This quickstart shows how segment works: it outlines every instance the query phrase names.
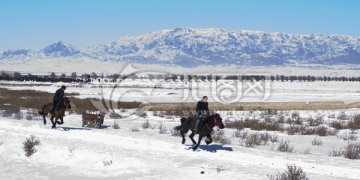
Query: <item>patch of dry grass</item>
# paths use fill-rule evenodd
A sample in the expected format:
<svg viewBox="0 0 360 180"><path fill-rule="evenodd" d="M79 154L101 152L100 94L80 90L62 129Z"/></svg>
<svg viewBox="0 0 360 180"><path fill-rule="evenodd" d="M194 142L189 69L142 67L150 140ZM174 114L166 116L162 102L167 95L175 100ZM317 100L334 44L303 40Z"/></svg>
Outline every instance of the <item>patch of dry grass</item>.
<svg viewBox="0 0 360 180"><path fill-rule="evenodd" d="M342 156L349 159L360 159L360 143L350 143L345 147L338 150L332 150L329 154L329 156L332 156L337 157Z"/></svg>
<svg viewBox="0 0 360 180"><path fill-rule="evenodd" d="M52 100L55 92L51 93L44 92L31 90L11 90L4 88L0 88L0 92L1 96L0 101L0 110L5 110L1 115L5 117L8 116L12 116L12 115L20 112L20 108L25 108L41 110L44 104L52 103ZM139 108L141 104L140 102L111 102L104 100L100 101L97 99L92 99L88 98L82 99L74 97L80 94L77 93L65 93L66 96L71 98L70 99L73 111L80 114L87 111L107 111L113 107L107 107L106 104L116 104L118 108L128 109ZM93 102L97 102L107 108L105 110L96 108Z"/></svg>
<svg viewBox="0 0 360 180"><path fill-rule="evenodd" d="M227 137L225 136L225 132L222 130L218 131L213 132L212 137L213 141L219 143L224 144L222 145L231 144L231 140Z"/></svg>
<svg viewBox="0 0 360 180"><path fill-rule="evenodd" d="M3 88L0 88L0 93L2 98L0 98L0 109L7 111L11 111L13 113L18 113L20 110L20 108L38 109L42 109L43 105L52 102L52 101L54 94L50 93L31 90L11 90ZM71 96L77 95L79 94L65 94L70 97Z"/></svg>
<svg viewBox="0 0 360 180"><path fill-rule="evenodd" d="M286 172L275 174L277 175L271 175L269 176L269 180L309 180L309 178L307 177L305 172L299 167L295 165L288 165L287 170Z"/></svg>
<svg viewBox="0 0 360 180"><path fill-rule="evenodd" d="M28 137L23 143L23 149L25 152L25 156L29 157L35 153L36 152L37 152L36 148L34 147L40 145L40 140L34 136L32 134L29 139Z"/></svg>
<svg viewBox="0 0 360 180"><path fill-rule="evenodd" d="M227 122L225 126L228 128L232 128L239 129L249 128L253 130L262 131L260 130L277 131L283 131L283 126L282 124L272 120L267 121L267 122L254 119L247 119L243 120L236 120L238 121Z"/></svg>
<svg viewBox="0 0 360 180"><path fill-rule="evenodd" d="M290 142L288 141L281 141L278 146L277 151L283 152L287 152L292 153L294 151L294 147L290 145Z"/></svg>
<svg viewBox="0 0 360 180"><path fill-rule="evenodd" d="M355 114L357 115L354 115L352 119L348 124L349 129L356 130L356 129L360 129L360 114Z"/></svg>

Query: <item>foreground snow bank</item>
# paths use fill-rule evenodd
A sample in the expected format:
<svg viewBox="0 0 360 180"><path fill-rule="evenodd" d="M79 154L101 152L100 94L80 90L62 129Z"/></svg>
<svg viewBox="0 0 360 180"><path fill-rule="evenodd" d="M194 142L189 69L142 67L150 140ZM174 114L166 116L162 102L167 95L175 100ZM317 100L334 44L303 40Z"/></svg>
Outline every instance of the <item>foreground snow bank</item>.
<svg viewBox="0 0 360 180"><path fill-rule="evenodd" d="M360 164L359 160L351 160L340 157L330 157L326 155L327 151L326 147L312 148L310 155L306 155L301 152L289 153L276 152L271 145L260 148L248 148L240 146L236 139L232 138L232 145L223 145L215 143L209 146L201 145L199 152L190 150L191 145L189 139L184 146L180 142L181 138L172 136L168 133L160 135L158 127L161 123L169 129L178 124L178 119L168 119L151 116L148 117L154 128L144 129L140 126L146 119L140 118L133 120L118 120L106 119L105 126L101 129L81 128L81 115L66 115L65 124L57 129L50 129L50 125L43 126L40 121L15 120L0 118L0 143L0 163L1 179L64 179L102 178L109 179L187 179L191 178L212 179L266 179L268 174L274 174L284 171L288 164L295 164L303 169L311 179L359 179L360 175L358 168ZM27 159L22 148L22 142L33 134L40 139L41 145L36 147L38 151ZM297 150L310 145L313 136L289 136L285 134L279 134L280 138L290 140ZM324 142L336 148L342 147L343 143L336 143L339 139L332 137L325 137ZM116 130L111 127L115 120L121 128ZM225 129L229 138L234 130ZM132 132L133 127L138 127L141 132Z"/></svg>

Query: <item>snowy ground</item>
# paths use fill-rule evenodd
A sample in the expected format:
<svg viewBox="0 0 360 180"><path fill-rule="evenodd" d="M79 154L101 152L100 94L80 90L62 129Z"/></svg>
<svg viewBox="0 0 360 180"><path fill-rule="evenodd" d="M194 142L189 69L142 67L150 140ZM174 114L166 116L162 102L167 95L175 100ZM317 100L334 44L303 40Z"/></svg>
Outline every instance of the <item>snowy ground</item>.
<svg viewBox="0 0 360 180"><path fill-rule="evenodd" d="M149 112L147 118L135 117L114 120L106 116L104 127L100 129L81 128L81 115L73 114L65 116L65 124L55 130L50 128L49 124L44 126L41 120L17 120L0 117L0 179L95 179L99 178L110 179L189 179L193 178L208 179L266 179L268 175L272 175L286 170L287 165L295 165L301 167L307 174L310 179L360 179L359 160L352 160L341 157L329 157L330 151L342 148L349 142L335 136L318 137L314 135L288 135L284 132L268 132L279 136L279 140L287 140L294 146L295 152L287 153L276 151L279 142L271 143L253 148L244 147L238 138L233 137L235 129L225 129L225 136L231 140L231 144L225 145L217 143L207 146L203 142L198 151L192 151L190 139L182 146L180 137L170 135L170 129L179 124L179 117L165 118L154 116ZM117 88L112 88L114 84L101 82L88 85L68 84L67 93L79 93L78 97L85 98L91 97L125 101L173 102L190 101L194 103L194 93L190 92L191 96L184 95L188 86L180 82L164 82L138 80L121 82ZM360 98L360 82L271 82L270 95L266 99L248 94L241 97L240 101L272 102L313 101L332 101L357 102ZM56 84L25 82L9 82L0 82L0 88L7 88L13 90L20 90L29 89L54 93L63 83ZM22 148L22 144L32 134L40 139L41 145L36 147L38 151L32 156L26 157ZM210 95L210 102L214 102L216 94L211 91L211 82L202 82L196 91L195 96ZM333 111L319 110L317 111L300 111L303 117L321 114L327 117L331 114L337 114L343 110ZM223 119L240 119L249 116L249 112L242 112L234 115L222 114ZM148 118L154 129L143 129L142 125ZM158 127L162 123L169 130L164 134L160 134ZM322 140L323 146L313 146L312 142L316 138ZM360 109L346 109L345 113L350 114L360 113ZM120 129L111 128L115 121L120 125ZM338 135L348 134L347 130L341 130ZM311 154L303 154L308 148ZM140 132L131 132L137 127ZM161 88L152 88L154 84ZM355 135L359 137L359 129ZM359 142L360 136L357 140L351 142Z"/></svg>
<svg viewBox="0 0 360 180"><path fill-rule="evenodd" d="M360 82L354 82L287 82L267 81L260 84L251 84L251 82L242 82L238 85L232 81L219 81L217 84L209 81L203 82L170 82L155 80L129 80L131 79L122 82L112 83L107 83L95 81L91 84L82 85L70 83L45 84L30 82L14 82L0 81L0 88L7 88L13 90L21 90L28 89L53 93L63 84L67 85L66 93L79 93L79 98L97 98L110 99L116 101L127 101L131 102L135 101L144 102L195 102L205 95L209 96L209 102L222 102L223 99L230 99L239 102L307 102L330 101L342 101L346 103L360 102ZM251 89L251 86L259 85L256 90ZM263 90L259 89L260 86ZM154 88L156 86L159 88Z"/></svg>
<svg viewBox="0 0 360 180"><path fill-rule="evenodd" d="M345 76L347 77L358 76L360 67L359 65L336 65L332 66L328 65L310 65L310 64L283 66L248 66L238 67L234 65L232 66L206 66L194 68L183 68L178 66L172 65L139 64L135 63L114 62L106 61L108 62L103 62L87 58L72 58L64 57L62 58L40 59L28 60L30 59L20 60L4 60L0 61L0 70L21 72L22 73L45 74L50 74L51 72L60 73L65 73L69 76L72 72L83 73L95 72L99 74L104 73L104 74L111 73L122 73L127 66L132 65L137 71L146 72L172 73L183 74L200 74L219 73L248 74L257 73L262 74L283 75L308 76L306 75L319 76ZM50 63L53 66L49 66Z"/></svg>
<svg viewBox="0 0 360 180"><path fill-rule="evenodd" d="M161 123L169 130L178 124L179 118L165 118L154 116L149 112L147 118L131 118L131 120L120 119L114 120L106 117L104 127L100 129L81 128L81 115L72 114L65 117L65 124L56 129L51 129L49 124L44 126L40 120L31 121L0 118L0 155L0 179L95 179L99 178L110 179L190 179L194 178L207 179L266 179L268 175L284 172L288 164L294 164L302 168L310 179L360 179L360 161L328 156L329 152L333 149L339 149L348 143L334 136L318 137L312 135L306 136L296 135L290 136L285 133L277 132L269 132L278 134L280 140L287 140L294 146L295 152L287 153L276 151L277 142L253 148L241 146L238 139L232 136L235 130L231 129L225 129L225 134L231 141L231 145L223 145L216 143L209 145L201 145L198 151L192 151L189 138L184 146L180 143L181 137L172 136L168 130L166 134L160 134L158 127ZM36 147L38 151L28 158L22 149L22 144L31 134L40 139L41 145ZM320 113L327 115L333 111L304 111L300 114L308 115ZM311 142L315 137L323 141L323 146L312 146ZM143 129L141 124L148 120L155 128ZM111 128L115 121L120 125L120 129ZM357 113L358 109L348 110L348 113ZM310 149L310 154L304 154L305 149ZM140 132L132 132L133 128L138 128ZM224 119L233 117L223 115ZM242 117L248 116L247 111Z"/></svg>

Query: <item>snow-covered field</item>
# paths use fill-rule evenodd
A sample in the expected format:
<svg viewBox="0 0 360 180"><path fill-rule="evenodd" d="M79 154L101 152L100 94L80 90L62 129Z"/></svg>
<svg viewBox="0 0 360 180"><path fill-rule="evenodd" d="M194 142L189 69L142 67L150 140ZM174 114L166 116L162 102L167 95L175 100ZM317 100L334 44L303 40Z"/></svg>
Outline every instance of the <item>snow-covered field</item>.
<svg viewBox="0 0 360 180"><path fill-rule="evenodd" d="M185 68L174 65L167 65L145 64L107 61L105 62L87 58L76 58L60 57L61 58L28 59L18 60L14 59L10 60L3 59L0 63L0 70L19 72L26 74L28 73L37 74L45 74L49 75L51 72L60 73L65 73L69 76L72 72L83 73L95 72L99 74L106 74L123 73L125 68L131 65L139 72L151 72L185 74L209 74L209 72L216 74L243 74L241 75L250 74L261 74L280 75L303 76L311 75L312 76L334 76L357 77L360 71L360 65L336 65L332 66L315 64L315 65L308 64L285 66L247 66L239 67L235 65L203 66L193 68ZM50 63L53 66L49 66Z"/></svg>
<svg viewBox="0 0 360 180"><path fill-rule="evenodd" d="M95 81L91 84L82 85L69 83L59 83L55 84L28 82L12 82L0 81L0 88L7 88L13 90L21 90L28 89L53 93L63 84L67 86L66 93L79 93L79 98L99 98L117 101L127 101L131 102L135 101L144 102L195 102L205 95L209 96L209 102L222 102L223 99L231 99L231 101L244 102L308 102L331 101L342 101L346 103L360 102L360 82L338 82L334 81L328 82L323 82L319 81L313 82L289 82L267 81L259 83L257 82L243 82L235 83L232 81L222 81L214 82L210 81L200 82L184 82L180 81L172 82L168 82L161 80L144 80L138 79L134 80L128 79L124 81L114 83L99 81Z"/></svg>
<svg viewBox="0 0 360 180"><path fill-rule="evenodd" d="M171 130L174 126L179 125L179 117L158 117L148 111L146 119L135 115L127 116L128 119L112 119L107 115L102 129L81 128L81 114L67 114L64 124L57 129L50 129L51 124L43 125L40 116L31 122L25 119L17 120L0 117L0 179L95 179L99 178L110 179L189 179L193 178L206 179L267 179L269 175L285 172L287 165L295 165L302 168L310 179L360 179L360 160L352 160L341 157L333 157L328 154L333 150L338 150L347 145L349 140L343 140L342 136L349 135L350 130L340 130L336 136L296 135L289 135L285 132L273 131L267 133L278 136L279 142L272 142L252 148L245 147L243 142L238 138L234 137L235 129L224 128L225 137L229 139L231 143L227 144L214 143L207 146L204 142L196 152L191 150L192 145L190 139L182 146L180 137L172 135ZM194 90L187 92L189 85L182 82L164 82L140 80L119 82L117 88L113 88L114 84L98 82L89 85L67 84L66 93L78 93L80 98L101 98L125 101L160 102L190 102L203 95L209 95L210 103L215 101L216 93L211 92L212 82L199 82ZM267 98L259 97L244 93L240 101L272 102L313 101L334 101L357 102L359 98L360 82L270 82L270 93ZM7 88L13 90L21 90L28 89L54 93L63 83L52 84L46 83L20 82L0 82L0 88ZM321 114L325 117L335 116L344 110L349 115L359 113L360 109L304 111L299 111L302 117L314 116ZM37 152L29 158L25 156L22 143L32 135L36 136L42 144L36 146ZM232 115L221 111L224 120L233 120L246 118L252 113L261 115L261 112L236 112ZM277 148L281 140L290 142L294 149L293 153L279 152ZM154 128L143 129L142 125L148 119ZM311 144L314 139L322 140L323 146L317 146ZM163 134L159 133L160 123L168 130ZM113 129L114 121L120 125L120 129ZM354 136L359 137L359 129ZM351 143L360 142L358 138ZM161 88L151 88L157 85ZM325 118L328 122L332 120Z"/></svg>
<svg viewBox="0 0 360 180"><path fill-rule="evenodd" d="M289 153L276 151L279 142L270 143L252 148L241 146L238 138L233 137L234 129L225 129L225 136L231 140L231 144L227 145L216 143L209 145L202 144L197 151L191 150L191 144L189 138L183 146L180 137L171 135L170 129L179 124L179 118L168 118L154 116L149 112L147 118L136 117L130 120L105 118L105 122L102 129L81 128L81 116L73 114L65 116L65 124L56 129L51 129L49 124L44 126L41 121L16 120L3 118L0 119L0 155L0 172L1 179L95 179L99 178L110 179L190 179L194 178L207 179L267 179L268 175L272 175L286 170L287 165L295 165L301 167L310 179L360 179L359 167L360 161L347 159L343 157L332 157L328 155L331 150L342 148L348 142L334 136L317 137L313 135L296 135L290 136L285 133L277 132L268 132L278 135L279 140L289 141L294 147L294 153ZM22 143L31 135L36 136L40 141L40 145L36 146L37 152L30 157L26 157L22 148ZM328 111L319 112L311 111L303 111L301 115L319 113L328 114L334 112ZM323 146L313 146L312 142L315 137L323 142ZM161 123L168 129L165 134L160 134L158 128ZM154 128L143 129L142 125L148 119ZM120 129L111 128L114 122L119 123ZM358 108L346 112L352 114L358 112ZM303 154L307 148L311 154ZM249 112L244 112L243 117L247 116ZM223 118L232 118L224 114ZM132 132L137 128L140 132Z"/></svg>

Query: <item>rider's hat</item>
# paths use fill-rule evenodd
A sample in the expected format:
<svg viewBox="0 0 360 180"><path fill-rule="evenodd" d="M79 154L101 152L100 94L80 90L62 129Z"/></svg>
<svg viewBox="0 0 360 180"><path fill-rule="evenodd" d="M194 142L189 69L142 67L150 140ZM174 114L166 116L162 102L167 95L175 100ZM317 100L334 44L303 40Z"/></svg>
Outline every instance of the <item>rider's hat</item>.
<svg viewBox="0 0 360 180"><path fill-rule="evenodd" d="M67 86L62 85L61 88L62 89L64 89L65 91L66 87Z"/></svg>

